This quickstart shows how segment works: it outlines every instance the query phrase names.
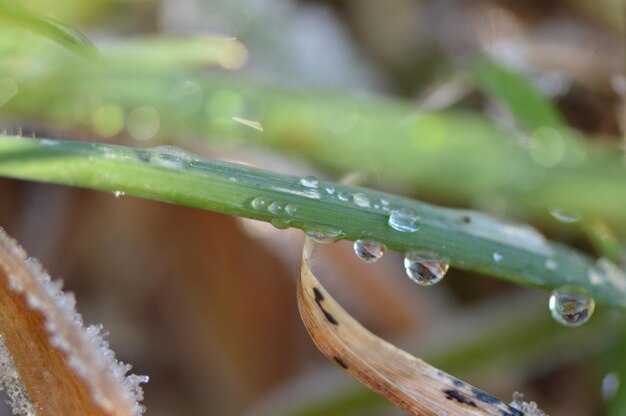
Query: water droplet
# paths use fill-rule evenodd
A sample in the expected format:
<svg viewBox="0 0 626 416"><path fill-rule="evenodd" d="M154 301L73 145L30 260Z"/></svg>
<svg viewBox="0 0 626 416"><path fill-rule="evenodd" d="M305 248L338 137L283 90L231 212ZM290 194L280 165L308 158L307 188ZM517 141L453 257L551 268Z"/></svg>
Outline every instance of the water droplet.
<svg viewBox="0 0 626 416"><path fill-rule="evenodd" d="M276 215L281 213L282 209L283 211L284 204L280 202L276 201L275 201L271 203L268 208L269 212Z"/></svg>
<svg viewBox="0 0 626 416"><path fill-rule="evenodd" d="M125 192L121 191L118 190L113 193L116 198L119 198L125 195Z"/></svg>
<svg viewBox="0 0 626 416"><path fill-rule="evenodd" d="M404 265L406 273L410 279L420 285L425 286L433 285L442 280L449 267L449 263L445 260L440 258L435 254L431 252L417 251L413 251L406 254L404 261Z"/></svg>
<svg viewBox="0 0 626 416"><path fill-rule="evenodd" d="M355 193L353 196L353 202L358 206L362 208L370 208L370 201L368 197L365 194L361 193Z"/></svg>
<svg viewBox="0 0 626 416"><path fill-rule="evenodd" d="M368 263L372 263L378 261L384 254L385 250L385 246L382 244L374 241L368 240L363 240L359 239L354 242L353 248L355 253L359 258Z"/></svg>
<svg viewBox="0 0 626 416"><path fill-rule="evenodd" d="M297 206L293 204L287 204L284 209L286 214L287 213L290 216L294 216L297 211Z"/></svg>
<svg viewBox="0 0 626 416"><path fill-rule="evenodd" d="M308 188L303 191L304 196L305 196L312 199L320 199L321 195L320 191L318 189L314 188Z"/></svg>
<svg viewBox="0 0 626 416"><path fill-rule="evenodd" d="M550 208L550 214L556 219L562 222L567 223L572 223L577 222L581 220L583 216L581 212L574 210L568 210L560 208Z"/></svg>
<svg viewBox="0 0 626 416"><path fill-rule="evenodd" d="M558 263L553 259L547 259L545 262L545 268L549 270L556 270L558 267Z"/></svg>
<svg viewBox="0 0 626 416"><path fill-rule="evenodd" d="M195 158L195 155L173 146L160 146L150 150L150 162L156 165L167 168L179 170L185 169L191 165Z"/></svg>
<svg viewBox="0 0 626 416"><path fill-rule="evenodd" d="M494 252L492 256L494 261L497 262L499 262L503 260L503 256L500 254L496 252Z"/></svg>
<svg viewBox="0 0 626 416"><path fill-rule="evenodd" d="M335 188L332 186L327 186L326 185L325 190L328 195L333 195L335 192Z"/></svg>
<svg viewBox="0 0 626 416"><path fill-rule="evenodd" d="M251 204L252 208L258 211L262 211L263 210L267 207L268 203L266 199L261 197L257 197L252 200Z"/></svg>
<svg viewBox="0 0 626 416"><path fill-rule="evenodd" d="M587 322L593 314L595 306L595 302L585 289L577 286L565 286L553 291L549 300L549 308L554 319L560 324L571 327L577 327Z"/></svg>
<svg viewBox="0 0 626 416"><path fill-rule="evenodd" d="M302 186L309 188L316 188L319 184L319 183L318 179L313 176L308 176L301 178L299 182Z"/></svg>
<svg viewBox="0 0 626 416"><path fill-rule="evenodd" d="M316 242L322 244L332 244L338 240L342 233L341 231L331 227L325 227L306 231L305 234Z"/></svg>
<svg viewBox="0 0 626 416"><path fill-rule="evenodd" d="M286 229L290 227L289 221L286 221L280 218L272 218L270 221L270 222L275 228L280 229Z"/></svg>
<svg viewBox="0 0 626 416"><path fill-rule="evenodd" d="M340 201L347 202L352 202L353 200L353 195L348 192L344 191L340 191L337 196L337 197Z"/></svg>
<svg viewBox="0 0 626 416"><path fill-rule="evenodd" d="M601 389L604 400L607 401L611 400L616 394L620 384L619 377L617 373L608 373L604 378L602 382L602 387Z"/></svg>
<svg viewBox="0 0 626 416"><path fill-rule="evenodd" d="M400 208L392 211L388 220L388 224L393 228L399 231L404 232L416 232L420 227L418 223L420 217L412 209L406 208Z"/></svg>
<svg viewBox="0 0 626 416"><path fill-rule="evenodd" d="M587 273L587 276L589 281L592 285L597 286L606 283L606 277L601 271L594 268L590 268Z"/></svg>
<svg viewBox="0 0 626 416"><path fill-rule="evenodd" d="M390 203L388 200L381 198L380 200L380 204L384 207L389 207Z"/></svg>

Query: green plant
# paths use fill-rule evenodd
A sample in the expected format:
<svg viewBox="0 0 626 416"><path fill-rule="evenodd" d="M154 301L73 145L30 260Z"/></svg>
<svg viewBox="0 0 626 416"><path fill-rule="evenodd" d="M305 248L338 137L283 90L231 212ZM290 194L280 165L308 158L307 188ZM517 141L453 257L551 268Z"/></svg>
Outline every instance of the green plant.
<svg viewBox="0 0 626 416"><path fill-rule="evenodd" d="M90 42L74 30L27 11L6 0L0 3L2 17L46 36L73 51L81 51L80 58L48 45L41 39L2 28L1 47L13 59L0 61L5 83L0 83L1 110L17 124L32 120L82 135L84 131L94 131L104 138L123 134L125 114L129 114L128 134L141 143L152 140L178 145L144 148L46 138L27 138L12 134L0 134L0 176L74 186L161 201L269 222L278 228L296 227L323 241L370 239L400 253L431 250L454 267L507 280L517 284L554 290L570 285L584 288L600 306L626 308L626 274L612 262L622 260L618 239L626 222L623 207L626 202L625 168L618 146L582 136L568 128L558 110L522 76L490 60L478 60L460 70L481 92L504 103L518 124L516 129L501 128L479 112L456 109L424 113L407 102L383 98L359 99L335 93L295 92L252 82L239 75L198 70L207 64L233 70L245 61L245 47L230 39L209 38L179 39L164 37L104 44L97 55ZM576 232L587 235L602 259L560 243L549 241L533 227L505 221L479 211L447 208L383 192L305 176L289 176L236 164L204 159L180 148L228 148L240 141L259 148L268 148L311 163L335 176L355 170L370 174L372 188L393 184L447 198L455 204L496 193L516 207L512 214L527 219L545 218L550 210L556 216L574 221L584 218ZM394 226L392 215L400 209L412 224L409 228ZM470 354L477 363L488 348L480 342ZM623 385L616 396L614 414L619 414L624 398ZM451 352L443 361L455 363L463 349ZM35 61L42 67L36 71L24 70ZM619 326L607 318L606 332Z"/></svg>

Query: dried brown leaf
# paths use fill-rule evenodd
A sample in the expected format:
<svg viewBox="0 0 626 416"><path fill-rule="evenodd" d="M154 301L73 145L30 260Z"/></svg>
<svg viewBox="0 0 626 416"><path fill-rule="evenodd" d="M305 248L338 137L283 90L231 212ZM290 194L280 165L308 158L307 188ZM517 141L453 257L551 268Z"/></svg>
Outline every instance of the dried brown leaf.
<svg viewBox="0 0 626 416"><path fill-rule="evenodd" d="M304 247L300 278L298 282L298 301L301 317L310 336L320 351L355 379L412 415L430 416L443 415L477 416L487 415L510 416L522 416L521 412L510 405L454 377L399 349L368 331L349 315L328 293L313 274L309 265L314 245L312 241L307 239Z"/></svg>

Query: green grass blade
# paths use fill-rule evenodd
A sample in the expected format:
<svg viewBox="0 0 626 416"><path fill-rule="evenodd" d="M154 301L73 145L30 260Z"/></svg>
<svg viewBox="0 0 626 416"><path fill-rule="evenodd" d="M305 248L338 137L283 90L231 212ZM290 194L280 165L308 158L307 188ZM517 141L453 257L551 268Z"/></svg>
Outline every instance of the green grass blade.
<svg viewBox="0 0 626 416"><path fill-rule="evenodd" d="M524 129L530 133L541 127L563 128L565 123L561 115L553 103L532 85L524 76L509 69L489 59L483 59L469 67L468 71L478 86L488 94L503 103Z"/></svg>
<svg viewBox="0 0 626 416"><path fill-rule="evenodd" d="M587 288L598 303L626 308L626 275L609 264L596 265L584 254L547 240L531 227L504 222L474 211L443 208L372 190L321 181L318 188L306 188L297 178L233 164L202 159L175 148L138 149L100 144L19 138L0 136L0 175L17 178L77 186L104 191L116 192L270 222L279 228L294 227L307 231L337 233L342 238L353 240L360 238L374 239L399 252L415 249L431 250L450 260L453 266L483 273L526 285L551 289L572 283ZM420 229L414 233L397 231L388 225L389 212L386 203L392 208L411 208L419 215ZM341 191L356 197L361 204L344 202L337 197ZM251 202L256 198L262 198L255 208ZM326 187L333 187L332 195L326 192ZM285 208L289 204L293 210Z"/></svg>
<svg viewBox="0 0 626 416"><path fill-rule="evenodd" d="M0 0L0 19L28 29L50 39L64 47L74 52L88 56L97 56L97 50L88 38L75 29L68 26L53 19L29 10L10 0Z"/></svg>

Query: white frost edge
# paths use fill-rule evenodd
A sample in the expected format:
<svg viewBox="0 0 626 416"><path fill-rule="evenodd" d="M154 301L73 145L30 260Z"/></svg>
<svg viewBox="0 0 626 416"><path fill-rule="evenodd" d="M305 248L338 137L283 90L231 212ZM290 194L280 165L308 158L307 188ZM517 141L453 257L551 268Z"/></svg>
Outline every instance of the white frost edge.
<svg viewBox="0 0 626 416"><path fill-rule="evenodd" d="M14 258L21 260L27 267L29 276L34 278L32 283L37 284L36 290L25 291L25 282L22 277L7 273L10 289L20 294L24 294L29 307L42 313L45 319L45 328L50 336L49 343L65 353L68 365L87 385L95 403L106 410L111 410L112 404L102 387L102 382L112 379L121 389L121 395L127 407L134 415L139 416L145 412L145 407L139 403L143 398L143 390L140 385L148 382L149 377L144 375L127 374L133 366L119 361L115 358L115 354L109 347L109 343L104 339L106 335L101 325L91 325L85 328L82 317L75 309L76 301L73 293L61 291L63 283L60 279L53 281L50 276L36 259L27 257L26 253L13 238L12 240L0 226L0 241L10 251ZM67 329L73 330L73 339L69 339Z"/></svg>
<svg viewBox="0 0 626 416"><path fill-rule="evenodd" d="M538 406L534 401L528 402L524 401L524 394L516 391L513 395L513 399L510 406L517 410L521 411L525 416L549 416L544 412L538 408Z"/></svg>

